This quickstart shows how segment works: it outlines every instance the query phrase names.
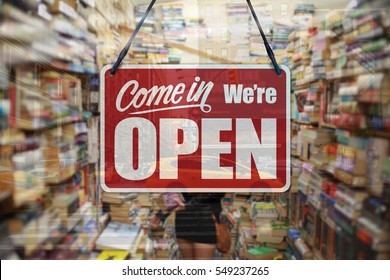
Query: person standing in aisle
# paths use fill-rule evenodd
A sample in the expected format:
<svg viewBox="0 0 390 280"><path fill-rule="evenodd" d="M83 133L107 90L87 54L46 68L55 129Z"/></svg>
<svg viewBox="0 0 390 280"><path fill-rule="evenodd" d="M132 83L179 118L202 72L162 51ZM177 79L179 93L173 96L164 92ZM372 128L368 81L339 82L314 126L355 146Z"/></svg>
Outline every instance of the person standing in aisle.
<svg viewBox="0 0 390 280"><path fill-rule="evenodd" d="M182 259L189 260L206 260L213 259L215 253L217 240L216 235L215 221L214 216L218 219L222 209L221 204L221 200L224 196L224 193L183 193L184 202L177 200L178 206L172 211L176 212L175 226L176 230L176 235ZM168 216L158 212L151 220L152 226L156 227L162 221Z"/></svg>

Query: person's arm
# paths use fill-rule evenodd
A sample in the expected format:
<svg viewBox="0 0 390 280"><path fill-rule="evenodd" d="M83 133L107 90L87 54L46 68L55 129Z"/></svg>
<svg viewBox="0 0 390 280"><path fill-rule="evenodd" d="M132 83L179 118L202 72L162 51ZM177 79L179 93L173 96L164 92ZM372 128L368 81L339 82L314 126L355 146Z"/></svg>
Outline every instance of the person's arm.
<svg viewBox="0 0 390 280"><path fill-rule="evenodd" d="M164 223L167 217L173 212L174 212L186 209L185 208L185 206L182 200L174 198L175 202L176 200L177 206L174 208L169 210L165 213L161 210L158 211L155 215L155 216L158 220L158 224L159 222L163 222Z"/></svg>
<svg viewBox="0 0 390 280"><path fill-rule="evenodd" d="M162 210L160 210L155 214L158 219L164 223L164 222L166 219L171 213L172 212L163 213Z"/></svg>

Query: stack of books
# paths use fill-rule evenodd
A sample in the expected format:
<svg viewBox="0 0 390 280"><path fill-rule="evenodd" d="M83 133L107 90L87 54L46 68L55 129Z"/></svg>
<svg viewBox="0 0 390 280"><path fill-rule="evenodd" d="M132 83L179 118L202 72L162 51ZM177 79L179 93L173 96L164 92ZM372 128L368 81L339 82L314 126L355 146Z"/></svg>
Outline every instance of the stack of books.
<svg viewBox="0 0 390 280"><path fill-rule="evenodd" d="M364 259L372 258L377 259L388 259L390 256L390 227L389 218L390 212L389 203L377 198L369 198L364 201L363 206L363 215L357 219L357 236L363 248L360 252L359 258Z"/></svg>
<svg viewBox="0 0 390 280"><path fill-rule="evenodd" d="M293 193L295 193L298 191L297 187L299 175L300 177L302 170L302 163L303 163L299 158L293 157L291 159L291 185L289 191Z"/></svg>
<svg viewBox="0 0 390 280"><path fill-rule="evenodd" d="M236 258L240 259L244 259L244 254L248 249L256 247L257 245L255 237L255 228L250 217L251 210L251 204L249 203L244 205L243 204L241 211L241 215L238 220L237 237L237 241L235 246L236 252Z"/></svg>
<svg viewBox="0 0 390 280"><path fill-rule="evenodd" d="M11 47L15 50L19 48L27 50L22 52L16 51L11 52L15 62L23 63L32 61L55 65L65 70L86 73L97 73L97 68L95 64L95 55L96 35L88 30L88 26L86 20L78 15L77 10L77 2L73 1L54 1L48 4L44 3L36 5L26 2L24 2L16 7L8 3L2 5L2 13L6 19L3 24L1 37L5 37L12 41L16 39L19 43ZM27 10L34 13L34 17L25 17L24 14ZM36 34L42 34L37 37Z"/></svg>
<svg viewBox="0 0 390 280"><path fill-rule="evenodd" d="M309 37L310 33L308 27L310 26L312 14L302 14L304 15L294 16L293 20L295 29L295 30L289 34L288 39L287 51L290 57L290 62L289 66L293 79L293 84L300 86L310 81L308 77L304 75L305 69L310 66L310 61L311 53L309 47L310 39Z"/></svg>
<svg viewBox="0 0 390 280"><path fill-rule="evenodd" d="M288 222L273 220L265 223L257 227L257 235L256 240L260 243L267 247L273 248L281 250L285 250L287 247L286 239L289 226Z"/></svg>
<svg viewBox="0 0 390 280"><path fill-rule="evenodd" d="M110 193L104 192L102 195L102 203L109 203L110 215L112 221L129 224L131 224L135 215L132 211L134 209L133 205L133 201L137 198L137 193Z"/></svg>
<svg viewBox="0 0 390 280"><path fill-rule="evenodd" d="M337 127L348 128L368 128L376 130L386 130L389 111L388 108L388 79L387 74L382 71L388 67L388 53L386 50L386 36L384 27L387 17L380 13L371 13L369 9L361 8L367 6L375 7L379 9L386 6L382 1L376 1L368 3L368 1L359 1L351 4L352 9L340 16L339 24L329 23L327 25L335 26L339 25L337 39L331 46L331 57L335 62L335 69L327 74L327 79L336 78L349 79L353 87L342 90L337 87L333 90L334 94L333 103L336 104L341 98L345 101L339 110L328 112L327 122Z"/></svg>
<svg viewBox="0 0 390 280"><path fill-rule="evenodd" d="M251 16L249 20L250 24L249 52L251 60L258 61L262 58L267 58L268 56L264 44L263 40L257 27L256 23ZM269 43L272 42L272 37L273 19L272 15L267 6L260 5L262 6L254 6L254 9L257 15L261 20L261 25L263 29L265 35Z"/></svg>
<svg viewBox="0 0 390 280"><path fill-rule="evenodd" d="M313 124L319 122L320 116L320 104L321 98L320 100L321 95L324 91L324 88L320 82L316 83L311 83L309 87L307 88L296 90L294 92L294 96L296 107L293 112L294 112L293 119L303 122ZM312 69L308 67L301 71L307 71L301 74L306 78L312 80L310 77L312 72ZM306 72L309 71L310 73Z"/></svg>
<svg viewBox="0 0 390 280"><path fill-rule="evenodd" d="M388 139L383 138L371 137L368 142L367 151L371 151L367 154L368 184L369 192L373 195L378 197L390 198L388 187L389 179L389 165L390 161L389 152L390 143L389 143Z"/></svg>
<svg viewBox="0 0 390 280"><path fill-rule="evenodd" d="M178 259L179 257L179 249L178 245L173 238L158 238L160 239L156 239L153 241L154 249L154 254L153 259L158 260L171 260Z"/></svg>
<svg viewBox="0 0 390 280"><path fill-rule="evenodd" d="M313 252L302 237L300 232L296 229L289 229L288 232L288 236L287 241L288 239L289 249L290 249L292 254L291 254L293 259L302 260L308 260L313 259Z"/></svg>
<svg viewBox="0 0 390 280"><path fill-rule="evenodd" d="M137 197L134 201L134 210L135 210L137 214L136 221L142 225L143 227L147 227L147 220L149 215L154 208L155 206L152 197L153 194L149 193L138 193Z"/></svg>
<svg viewBox="0 0 390 280"><path fill-rule="evenodd" d="M356 82L357 92L356 90L357 99L359 106L364 108L366 115L367 128L377 130L390 130L390 91L389 76L384 73L376 73L374 74L369 74L359 75Z"/></svg>
<svg viewBox="0 0 390 280"><path fill-rule="evenodd" d="M249 39L250 29L249 22L250 16L248 8L245 3L236 4L227 4L226 9L228 20L229 43L237 48L237 51L235 59L238 61L249 61Z"/></svg>
<svg viewBox="0 0 390 280"><path fill-rule="evenodd" d="M335 166L335 177L344 183L351 187L360 188L366 187L368 183L368 179L367 152L368 142L367 138L359 137L353 137L348 134L341 131L336 132L337 138L337 154Z"/></svg>
<svg viewBox="0 0 390 280"><path fill-rule="evenodd" d="M326 72L333 69L333 66L330 60L330 46L333 42L333 38L329 34L328 32L321 30L313 37L312 54L311 58L312 76L312 80L320 80L326 78Z"/></svg>
<svg viewBox="0 0 390 280"><path fill-rule="evenodd" d="M183 42L186 41L185 20L183 16L183 8L182 4L179 4L163 4L162 9L163 19L162 24L163 28L164 38L168 40Z"/></svg>
<svg viewBox="0 0 390 280"><path fill-rule="evenodd" d="M97 58L96 58L99 69L101 69L105 64L115 63L116 60L120 52L121 44L122 43L121 39L121 35L117 28L111 28L107 29L99 30L99 34L96 46ZM129 37L126 37L124 42L128 42ZM128 60L130 57L129 53L125 59Z"/></svg>
<svg viewBox="0 0 390 280"><path fill-rule="evenodd" d="M297 4L295 9L294 11L294 15L301 15L314 14L315 12L315 6L314 4L304 3L300 3L298 4Z"/></svg>
<svg viewBox="0 0 390 280"><path fill-rule="evenodd" d="M286 237L289 226L287 209L290 203L287 194L277 194L273 195L254 193L237 193L232 196L227 194L224 199L222 205L224 209L222 219L227 222L231 231L233 243L228 253L221 255L221 259L250 259L263 258L268 259L279 258L284 258L283 253L287 246ZM267 256L254 256L259 247L267 251L272 252L272 254Z"/></svg>
<svg viewBox="0 0 390 280"><path fill-rule="evenodd" d="M141 63L168 63L168 50L164 44L160 42L155 42L152 38L144 36L136 37L131 48L128 56L131 56L136 62ZM154 8L149 12L148 16L142 26L141 31L150 34L155 34L159 32L158 28L160 24L159 20L157 16L156 8ZM145 6L135 6L135 22L138 23L141 19L145 12L147 7ZM125 27L121 29L121 39L124 43L128 40L132 32L126 31ZM134 61L129 60L130 64Z"/></svg>
<svg viewBox="0 0 390 280"><path fill-rule="evenodd" d="M255 221L257 223L256 224L260 225L264 222L273 220L277 219L279 214L273 202L253 202L251 206L251 219Z"/></svg>
<svg viewBox="0 0 390 280"><path fill-rule="evenodd" d="M150 11L149 11L148 15L142 25L142 31L146 33L155 33L156 31L156 26L158 19L156 15L156 8L154 8ZM141 20L147 9L147 6L135 6L134 9L134 20L137 24Z"/></svg>
<svg viewBox="0 0 390 280"><path fill-rule="evenodd" d="M253 202L251 208L251 217L254 228L255 229L256 241L262 244L275 248L281 249L285 249L286 245L284 242L284 236L282 232L281 234L279 228L283 223L276 222L279 218L279 214L278 210L273 202Z"/></svg>
<svg viewBox="0 0 390 280"><path fill-rule="evenodd" d="M279 50L283 50L287 49L288 43L288 38L292 31L294 31L294 27L278 24L274 23L272 31L272 44L271 44L274 51Z"/></svg>
<svg viewBox="0 0 390 280"><path fill-rule="evenodd" d="M310 161L314 164L321 165L327 162L327 156L325 152L324 153L324 148L333 141L333 131L326 129L315 129L309 128L311 129L301 129L298 133L297 153L302 160Z"/></svg>

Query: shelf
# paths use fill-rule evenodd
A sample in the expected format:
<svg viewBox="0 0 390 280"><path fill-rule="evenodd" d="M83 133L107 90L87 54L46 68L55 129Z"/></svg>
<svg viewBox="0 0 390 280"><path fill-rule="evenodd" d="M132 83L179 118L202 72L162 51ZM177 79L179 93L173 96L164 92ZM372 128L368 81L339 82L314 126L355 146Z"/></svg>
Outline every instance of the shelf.
<svg viewBox="0 0 390 280"><path fill-rule="evenodd" d="M1 172L1 179L0 181L3 187L3 191L0 192L0 202L7 201L12 195L12 202L8 208L11 211L20 207L28 204L35 203L40 200L46 191L45 185L40 178L28 172L19 170L16 171L12 170Z"/></svg>
<svg viewBox="0 0 390 280"><path fill-rule="evenodd" d="M75 165L71 165L65 168L59 168L56 170L51 170L50 174L46 174L51 176L50 177L46 177L44 181L48 184L56 185L68 180L74 175L76 168L76 166Z"/></svg>
<svg viewBox="0 0 390 280"><path fill-rule="evenodd" d="M389 68L382 68L374 69L371 71L366 70L363 66L360 68L346 69L342 69L338 71L335 71L326 73L326 78L314 80L306 81L300 84L295 84L295 86L292 86L292 91L296 90L300 90L309 88L312 84L321 82L324 83L328 83L333 82L336 80L342 80L344 79L349 80L353 78L355 78L360 75L368 74L372 74L374 72L389 72L390 70Z"/></svg>
<svg viewBox="0 0 390 280"><path fill-rule="evenodd" d="M36 202L44 193L45 192L44 187L40 186L42 187L37 186L29 190L17 191L13 194L14 203L14 207L17 208L32 202Z"/></svg>
<svg viewBox="0 0 390 280"><path fill-rule="evenodd" d="M13 128L7 128L3 130L0 130L0 145L8 145L17 143L21 142L25 140L25 134L18 130Z"/></svg>
<svg viewBox="0 0 390 280"><path fill-rule="evenodd" d="M317 122L311 122L303 121L295 119L291 119L291 122L299 124L307 125L318 126L319 123Z"/></svg>
<svg viewBox="0 0 390 280"><path fill-rule="evenodd" d="M333 125L325 123L322 123L321 121L320 126L321 127L335 129L337 129L337 127Z"/></svg>
<svg viewBox="0 0 390 280"><path fill-rule="evenodd" d="M352 129L337 127L331 124L324 123L320 123L320 127L335 129L344 130L351 132L352 134L356 134L356 136L362 136L371 137L369 136L375 137L390 138L390 131L373 130L369 129Z"/></svg>
<svg viewBox="0 0 390 280"><path fill-rule="evenodd" d="M314 80L308 81L298 85L296 83L295 88L291 89L293 90L297 89L298 90L305 89L311 86L311 84L319 83L324 81L324 79L317 79L319 80Z"/></svg>
<svg viewBox="0 0 390 280"><path fill-rule="evenodd" d="M328 73L327 74L326 80L329 82L330 81L342 79L350 79L355 77L356 76L367 74L371 74L374 72L388 72L390 68L378 68L370 70L371 71L366 70L366 68L362 67L360 68L340 69L340 70Z"/></svg>
<svg viewBox="0 0 390 280"><path fill-rule="evenodd" d="M2 97L6 102L3 106L2 115L5 129L0 130L0 144L2 148L1 181L3 191L0 192L1 216L4 225L1 234L5 239L9 239L10 251L15 251L19 258L40 258L51 257L51 252L42 252L58 249L78 250L80 246L79 240L75 242L77 248L67 244L68 239L74 240L82 233L89 237L88 227L79 228L82 220L91 219L98 224L96 214L90 211L98 211L98 204L82 208L76 200L65 209L61 203L53 203L53 193L77 192L77 197L84 202L94 199L98 194L95 170L98 164L90 165L82 156L89 152L87 145L92 142L87 137L71 138L63 125L76 123L94 117L92 113L83 112L83 108L95 109L96 100L89 93L99 91L97 58L100 54L96 49L98 43L97 32L91 35L89 27L96 22L86 24L88 13L97 14L96 9L92 7L87 10L76 1L55 3L79 5L78 9L55 12L52 3L44 2L38 7L49 15L53 15L52 19L40 18L35 6L13 3L9 1L0 7L0 14L6 18L1 24L4 47L0 51L0 56L8 66L1 70ZM32 150L44 149L49 146L58 147L58 151L46 154L36 153ZM76 169L83 169L89 168L78 177L77 185L72 184ZM88 248L92 251L97 235L92 239L86 238ZM98 130L94 123L93 129L89 125L87 133ZM76 144L82 140L86 143L82 146ZM68 145L75 150L68 153ZM80 157L80 162L74 163L76 157ZM81 23L73 19L81 17ZM57 161L55 165L52 161L54 156ZM7 230L8 223L13 229ZM65 213L72 213L77 213L69 216ZM91 5L95 2L88 0ZM104 17L108 13L101 13Z"/></svg>
<svg viewBox="0 0 390 280"><path fill-rule="evenodd" d="M36 127L32 126L32 124L30 120L28 120L18 119L16 124L15 127L21 130L28 131L39 131L43 130L56 128L56 127L68 124L76 123L77 122L82 121L82 119L78 118L73 118L70 116L66 116L68 117L59 118L55 120L52 124L38 126Z"/></svg>
<svg viewBox="0 0 390 280"><path fill-rule="evenodd" d="M67 72L72 73L90 75L94 75L98 74L99 70L95 71L92 72L84 68L80 65L78 65L71 63L64 63L55 60L51 62L45 70L59 70L63 72Z"/></svg>

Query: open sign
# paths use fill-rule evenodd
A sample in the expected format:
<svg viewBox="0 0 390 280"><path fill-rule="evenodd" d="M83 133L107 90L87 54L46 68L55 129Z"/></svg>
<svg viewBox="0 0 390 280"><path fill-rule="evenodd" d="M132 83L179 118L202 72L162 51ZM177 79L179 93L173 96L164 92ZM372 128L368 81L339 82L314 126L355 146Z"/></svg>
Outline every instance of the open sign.
<svg viewBox="0 0 390 280"><path fill-rule="evenodd" d="M288 69L282 66L282 75L278 76L272 67L252 65L133 65L119 68L114 76L110 75L111 66L104 67L101 72L101 99L102 103L101 122L101 168L102 172L101 185L107 191L143 191L240 192L281 192L288 189L290 182L289 160L290 154L290 125L289 118L290 74ZM105 176L109 169L115 176Z"/></svg>

